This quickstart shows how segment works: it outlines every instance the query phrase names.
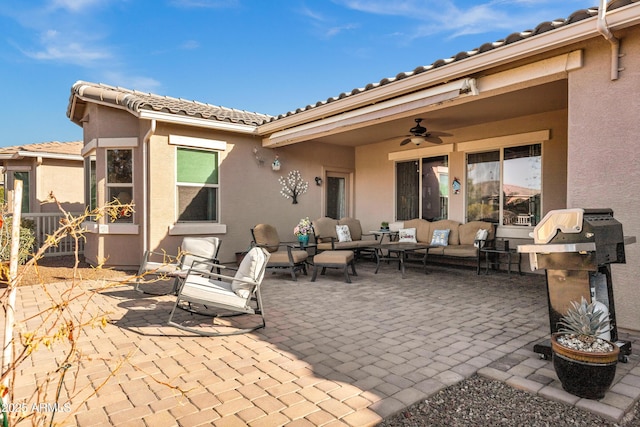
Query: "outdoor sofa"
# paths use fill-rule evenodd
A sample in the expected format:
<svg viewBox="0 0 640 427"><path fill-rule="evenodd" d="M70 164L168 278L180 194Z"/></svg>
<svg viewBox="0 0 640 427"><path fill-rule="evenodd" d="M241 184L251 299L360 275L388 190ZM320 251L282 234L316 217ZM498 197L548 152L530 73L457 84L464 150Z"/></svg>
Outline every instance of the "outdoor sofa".
<svg viewBox="0 0 640 427"><path fill-rule="evenodd" d="M495 240L495 224L483 221L473 221L462 223L452 220L439 220L433 222L418 218L406 221L395 226L399 227L399 237L396 241L410 241L412 234L416 242L434 245L428 249L428 256L431 261L438 258L475 259L480 266L480 247L493 247ZM487 230L480 233L479 230Z"/></svg>

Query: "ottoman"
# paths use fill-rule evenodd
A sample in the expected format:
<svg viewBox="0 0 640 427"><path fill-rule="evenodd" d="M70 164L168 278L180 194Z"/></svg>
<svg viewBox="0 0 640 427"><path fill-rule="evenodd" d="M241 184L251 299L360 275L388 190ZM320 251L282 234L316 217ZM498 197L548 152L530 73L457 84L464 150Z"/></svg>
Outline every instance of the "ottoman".
<svg viewBox="0 0 640 427"><path fill-rule="evenodd" d="M348 267L350 264L353 276L357 276L353 252L349 250L337 250L335 251L325 251L315 255L313 259L314 265L314 269L311 281L315 281L317 277L318 268L322 268L321 274L325 274L327 268L341 268L344 272L346 283L352 283L348 271Z"/></svg>

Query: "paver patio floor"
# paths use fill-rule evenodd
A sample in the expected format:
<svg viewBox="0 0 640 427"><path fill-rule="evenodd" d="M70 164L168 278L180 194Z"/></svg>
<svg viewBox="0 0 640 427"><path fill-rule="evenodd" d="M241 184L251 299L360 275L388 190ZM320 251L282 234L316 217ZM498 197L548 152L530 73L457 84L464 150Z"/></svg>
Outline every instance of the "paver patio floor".
<svg viewBox="0 0 640 427"><path fill-rule="evenodd" d="M379 273L374 275L375 265L365 262L358 264L358 275L351 284L344 283L341 271L330 270L313 283L307 275L293 283L287 274L266 274L262 289L268 327L249 334L217 338L193 336L166 325L173 297L142 295L127 285L114 287L95 296L87 306L90 312L109 311L110 323L104 328L88 328L78 347L93 360L84 363L75 388L83 390L71 406L77 410L70 422L80 426L184 426L213 425L370 426L441 389L477 373L548 398L579 406L618 421L640 396L640 358L632 353L628 364L619 364L615 384L602 401L582 400L563 391L549 361L541 360L531 348L549 333L544 276L497 273L477 276L473 269L430 267L427 276L418 268L408 267L406 280L392 265L382 265ZM35 352L32 364L21 369L16 380L17 398L27 394L36 380L55 366L56 350ZM50 304L39 286L20 287L18 295L18 317L27 317ZM107 383L103 384L119 358L129 354L129 361ZM78 407L77 401L98 387L97 395ZM640 337L622 333L620 337L640 343ZM162 381L186 391L184 397ZM57 284L49 290L62 290L67 285ZM82 283L83 287L95 287L97 283Z"/></svg>

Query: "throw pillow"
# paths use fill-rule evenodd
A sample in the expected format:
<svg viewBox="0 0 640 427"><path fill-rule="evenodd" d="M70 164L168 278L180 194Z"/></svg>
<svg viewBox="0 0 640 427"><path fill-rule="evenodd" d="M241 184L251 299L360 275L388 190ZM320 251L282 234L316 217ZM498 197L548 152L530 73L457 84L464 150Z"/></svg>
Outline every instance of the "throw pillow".
<svg viewBox="0 0 640 427"><path fill-rule="evenodd" d="M346 225L336 225L336 232L338 237L338 241L341 242L348 242L352 241L351 235L350 234L349 227Z"/></svg>
<svg viewBox="0 0 640 427"><path fill-rule="evenodd" d="M417 243L416 236L416 228L406 228L404 229L400 229L398 233L399 238L399 242L406 242Z"/></svg>
<svg viewBox="0 0 640 427"><path fill-rule="evenodd" d="M478 229L475 236L474 246L478 248L482 248L485 244L488 237L488 230L484 229Z"/></svg>
<svg viewBox="0 0 640 427"><path fill-rule="evenodd" d="M448 229L444 230L434 230L431 245L438 246L447 246L448 244L448 240L450 231L451 230Z"/></svg>

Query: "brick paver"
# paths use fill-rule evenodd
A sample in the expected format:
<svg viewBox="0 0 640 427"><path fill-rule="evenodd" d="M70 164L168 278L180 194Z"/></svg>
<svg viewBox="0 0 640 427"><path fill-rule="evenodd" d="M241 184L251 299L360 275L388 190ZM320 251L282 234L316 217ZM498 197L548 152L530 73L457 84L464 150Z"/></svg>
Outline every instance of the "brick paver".
<svg viewBox="0 0 640 427"><path fill-rule="evenodd" d="M348 286L339 279L310 283L310 277L302 276L294 283L287 274L266 274L262 289L268 327L253 333L221 338L195 337L165 325L174 297L141 295L125 284L96 295L88 307L89 312L109 311L111 323L104 328L88 328L79 343L80 350L91 359L83 363L77 385L100 389L85 405L75 399L71 400L77 426L145 425L290 426L372 426L405 407L477 373L549 399L565 402L618 421L640 397L640 358L634 354L622 365L612 389L602 401L585 401L562 391L550 361L542 360L531 351L534 344L549 334L544 275L477 275L470 269L431 267L429 275L409 266L405 280L393 267L382 266L377 276L371 263L363 262L358 265L358 274ZM55 368L55 352L36 352L17 376L16 391L18 399L31 393L34 381ZM49 303L40 286L19 288L18 313L26 318ZM130 360L104 384L112 369L126 356ZM194 322L211 320L186 314L184 318ZM640 342L639 336L621 334L624 339ZM48 291L62 291L66 285L55 284Z"/></svg>

